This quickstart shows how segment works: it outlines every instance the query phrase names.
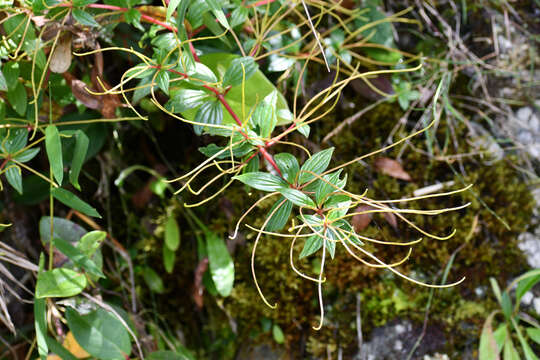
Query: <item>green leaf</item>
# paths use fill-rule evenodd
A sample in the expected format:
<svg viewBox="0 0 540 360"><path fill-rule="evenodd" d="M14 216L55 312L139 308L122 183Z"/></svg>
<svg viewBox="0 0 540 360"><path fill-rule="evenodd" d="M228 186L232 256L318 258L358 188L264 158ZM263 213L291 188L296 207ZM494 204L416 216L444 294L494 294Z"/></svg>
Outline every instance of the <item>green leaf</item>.
<svg viewBox="0 0 540 360"><path fill-rule="evenodd" d="M40 149L41 148L29 148L14 157L14 160L16 160L19 162L23 163L27 162L31 160L39 153Z"/></svg>
<svg viewBox="0 0 540 360"><path fill-rule="evenodd" d="M222 123L223 115L223 110L220 102L216 100L217 101L208 101L203 103L198 110L195 116L194 121L197 123L218 125ZM199 136L204 128L204 125L194 125L194 130Z"/></svg>
<svg viewBox="0 0 540 360"><path fill-rule="evenodd" d="M166 247L173 251L177 250L180 244L180 233L178 225L174 216L169 216L165 224L165 243Z"/></svg>
<svg viewBox="0 0 540 360"><path fill-rule="evenodd" d="M87 284L87 280L85 275L66 268L56 268L52 270L43 272L38 275L36 287L36 298L57 297L68 297L76 295L83 291Z"/></svg>
<svg viewBox="0 0 540 360"><path fill-rule="evenodd" d="M102 231L95 230L87 233L83 235L77 243L77 248L84 253L87 257L92 257L93 255L99 248L106 237L106 232Z"/></svg>
<svg viewBox="0 0 540 360"><path fill-rule="evenodd" d="M257 156L255 156L250 160L249 161L245 168L244 166L243 172L245 173L254 172L258 171L260 166L259 161L259 157Z"/></svg>
<svg viewBox="0 0 540 360"><path fill-rule="evenodd" d="M142 274L145 281L147 285L153 293L154 292L160 294L164 292L165 290L164 286L163 281L159 275L150 267L149 266L145 266L142 270Z"/></svg>
<svg viewBox="0 0 540 360"><path fill-rule="evenodd" d="M365 30L361 33L363 37L369 38L369 42L382 45L388 48L396 48L393 39L393 27L391 21L383 21L387 17L383 12L379 11L373 3L368 6L369 11L358 18L357 23L358 28L365 27ZM386 49L366 48L365 51L372 59L383 62L394 63L401 59L401 54ZM369 24L375 24L374 26Z"/></svg>
<svg viewBox="0 0 540 360"><path fill-rule="evenodd" d="M60 238L66 241L73 243L77 243L81 237L85 238L84 237L87 231L77 224L69 220L57 217L53 217L53 238ZM43 245L45 246L49 243L51 234L51 221L49 216L42 216L39 222L39 231L41 240Z"/></svg>
<svg viewBox="0 0 540 360"><path fill-rule="evenodd" d="M172 15L182 0L171 0L168 5L167 7L166 18L166 22L169 22Z"/></svg>
<svg viewBox="0 0 540 360"><path fill-rule="evenodd" d="M238 180L247 185L258 190L270 192L279 190L287 187L288 185L285 181L278 177L274 175L268 173L262 172L251 172L244 174L235 176L232 178Z"/></svg>
<svg viewBox="0 0 540 360"><path fill-rule="evenodd" d="M503 360L520 360L520 357L514 346L513 341L512 343L511 337L508 337L504 345L503 358Z"/></svg>
<svg viewBox="0 0 540 360"><path fill-rule="evenodd" d="M0 68L0 91L7 92L8 90L7 83L5 77L3 73Z"/></svg>
<svg viewBox="0 0 540 360"><path fill-rule="evenodd" d="M479 360L494 360L498 358L499 350L496 343L495 339L493 335L492 324L493 318L496 312L492 312L487 318L484 323L480 339L479 352Z"/></svg>
<svg viewBox="0 0 540 360"><path fill-rule="evenodd" d="M298 125L297 130L299 132L306 138L308 138L310 133L310 126L307 124L300 124L302 125Z"/></svg>
<svg viewBox="0 0 540 360"><path fill-rule="evenodd" d="M175 261L175 251L174 251L170 249L166 246L162 246L162 250L163 262L164 267L167 272L167 273L171 274L173 270Z"/></svg>
<svg viewBox="0 0 540 360"><path fill-rule="evenodd" d="M501 299L501 307L506 318L509 319L512 315L512 303L509 295L507 291L503 291Z"/></svg>
<svg viewBox="0 0 540 360"><path fill-rule="evenodd" d="M247 56L232 60L224 75L223 80L223 87L240 85L243 81L247 81L258 69L258 65L255 61L253 57Z"/></svg>
<svg viewBox="0 0 540 360"><path fill-rule="evenodd" d="M201 105L209 98L209 94L202 90L185 89L181 89L175 93L165 105L165 108L169 111L173 113L181 113L189 109L195 108Z"/></svg>
<svg viewBox="0 0 540 360"><path fill-rule="evenodd" d="M312 199L306 194L299 190L290 188L280 188L278 191L286 198L294 204L298 206L316 208L316 205Z"/></svg>
<svg viewBox="0 0 540 360"><path fill-rule="evenodd" d="M339 184L339 177L341 173L341 170L328 175L323 176L324 181L320 181L315 193L315 197L317 204L321 204L325 202L329 199L329 195L336 191L336 187L338 188L342 188L344 184Z"/></svg>
<svg viewBox="0 0 540 360"><path fill-rule="evenodd" d="M92 15L85 11L80 9L76 8L72 10L72 15L75 20L81 24L93 27L96 27L100 25L94 20L94 19Z"/></svg>
<svg viewBox="0 0 540 360"><path fill-rule="evenodd" d="M232 28L234 28L244 23L247 19L248 14L248 10L246 7L242 6L238 6L236 7L235 7L231 14L230 20L230 24Z"/></svg>
<svg viewBox="0 0 540 360"><path fill-rule="evenodd" d="M293 204L289 201L283 197L279 197L281 198L273 205L268 214L273 214L267 223L265 230L268 231L273 232L282 230L286 224L290 216L292 210ZM279 206L280 206L278 210L274 212L274 210Z"/></svg>
<svg viewBox="0 0 540 360"><path fill-rule="evenodd" d="M515 295L516 299L516 303L519 304L523 295L527 292L539 282L540 282L540 269L536 269L527 272L519 277L521 280L517 284L516 292Z"/></svg>
<svg viewBox="0 0 540 360"><path fill-rule="evenodd" d="M273 324L272 329L272 334L275 341L279 344L283 344L285 340L285 338L281 328L277 324Z"/></svg>
<svg viewBox="0 0 540 360"><path fill-rule="evenodd" d="M246 82L245 88L250 90L243 93L241 86L233 86L228 92L225 97L235 114L242 118L242 109L250 109L255 107L259 102L276 89L273 83L258 69ZM220 73L219 69L228 69L234 59L238 59L238 55L223 53L210 53L199 57L202 63L196 63L198 69L204 67L206 72L212 75L213 79L202 79L208 82L216 82L215 73ZM292 114L289 110L287 102L281 93L278 92L276 109L278 118L278 126L292 122ZM223 118L223 124L237 124L232 116L226 111ZM193 120L196 114L196 110L188 110L182 113L183 117L189 120ZM180 87L189 87L192 85L188 81L184 81L179 84ZM194 75L198 78L202 78L202 75ZM192 73L188 72L189 76L194 76ZM194 83L200 86L200 82ZM246 112L245 116L249 115Z"/></svg>
<svg viewBox="0 0 540 360"><path fill-rule="evenodd" d="M105 278L105 277L100 268L82 251L79 248L75 247L69 242L63 239L55 238L53 241L54 246L61 252L65 255L76 265L82 269L84 269L87 273L99 278Z"/></svg>
<svg viewBox="0 0 540 360"><path fill-rule="evenodd" d="M299 259L301 259L311 255L319 250L322 246L323 242L322 243L322 238L318 235L314 235L309 237L308 237L300 254L299 255ZM319 230L321 229L316 229Z"/></svg>
<svg viewBox="0 0 540 360"><path fill-rule="evenodd" d="M229 25L228 23L225 15L221 8L220 3L218 0L206 0L206 2L214 15L221 25L227 29L229 29Z"/></svg>
<svg viewBox="0 0 540 360"><path fill-rule="evenodd" d="M526 330L528 337L538 344L540 344L540 329L536 328L528 327Z"/></svg>
<svg viewBox="0 0 540 360"><path fill-rule="evenodd" d="M25 116L28 102L27 99L27 94L24 86L21 82L17 82L16 86L12 90L8 90L7 97L14 110L21 116Z"/></svg>
<svg viewBox="0 0 540 360"><path fill-rule="evenodd" d="M530 347L528 343L524 337L519 327L514 318L512 318L511 321L513 328L515 331L518 337L518 339L522 348L526 360L538 360L538 358Z"/></svg>
<svg viewBox="0 0 540 360"><path fill-rule="evenodd" d="M330 255L333 260L335 255L336 241L340 239L339 238L338 234L333 229L329 228L327 228L325 234L326 238L325 239L326 245L326 249L330 254Z"/></svg>
<svg viewBox="0 0 540 360"><path fill-rule="evenodd" d="M74 194L67 190L60 188L51 189L51 193L53 197L67 206L71 207L73 209L83 213L83 214L94 217L101 218L101 217L94 207L92 207Z"/></svg>
<svg viewBox="0 0 540 360"><path fill-rule="evenodd" d="M206 245L208 254L210 273L217 290L221 296L229 296L232 290L234 281L234 264L226 246L224 241L215 233L208 232L206 235Z"/></svg>
<svg viewBox="0 0 540 360"><path fill-rule="evenodd" d="M161 70L156 76L156 82L158 86L164 93L168 95L169 93L169 83L170 79L169 72L164 70Z"/></svg>
<svg viewBox="0 0 540 360"><path fill-rule="evenodd" d="M71 166L69 173L69 178L70 182L76 189L80 191L80 186L78 180L81 169L86 157L89 145L89 139L87 135L82 131L78 130L75 136L75 148L72 159Z"/></svg>
<svg viewBox="0 0 540 360"><path fill-rule="evenodd" d="M299 180L298 183L303 184L309 181L315 177L315 176L310 173L321 174L328 166L332 156L334 148L332 147L319 152L315 154L305 161L300 170Z"/></svg>
<svg viewBox="0 0 540 360"><path fill-rule="evenodd" d="M5 175L8 182L19 194L23 194L23 187L22 182L21 169L17 166L12 163L13 162L8 162L7 166L7 170L5 171Z"/></svg>
<svg viewBox="0 0 540 360"><path fill-rule="evenodd" d="M60 136L57 127L54 125L48 125L45 131L45 145L47 154L52 170L54 177L59 185L63 184L62 183L64 170L63 167L62 146Z"/></svg>
<svg viewBox="0 0 540 360"><path fill-rule="evenodd" d="M129 334L120 320L113 314L101 308L95 310L86 315L80 315L77 311L72 308L66 308L66 318L70 329L79 345L90 354L94 357L100 359L128 359L131 352L131 344Z"/></svg>
<svg viewBox="0 0 540 360"><path fill-rule="evenodd" d="M153 352L149 354L146 358L148 360L195 360L194 356L190 351L183 347L180 347L176 352L172 351L168 351L162 350Z"/></svg>
<svg viewBox="0 0 540 360"><path fill-rule="evenodd" d="M15 88L19 82L18 79L20 74L20 70L19 63L15 61L11 61L6 63L5 63L3 67L3 74L6 82L7 90L7 91L15 89Z"/></svg>
<svg viewBox="0 0 540 360"><path fill-rule="evenodd" d="M42 299L34 298L34 324L36 332L36 336L38 352L41 360L46 360L48 353L48 348L46 340L47 336L47 332L46 305L46 300Z"/></svg>
<svg viewBox="0 0 540 360"><path fill-rule="evenodd" d="M286 153L280 153L275 155L274 154L274 159L278 167L287 181L292 184L295 183L296 177L299 170L299 165L297 159L292 154Z"/></svg>
<svg viewBox="0 0 540 360"><path fill-rule="evenodd" d="M28 131L25 129L19 128L17 129L10 129L7 137L3 139L0 145L5 151L10 154L14 154L20 151L26 146L28 137Z"/></svg>
<svg viewBox="0 0 540 360"><path fill-rule="evenodd" d="M264 138L269 138L277 123L277 117L275 112L275 108L263 102L258 105L253 112L251 119L252 124L258 127L258 131L255 132L260 136Z"/></svg>
<svg viewBox="0 0 540 360"><path fill-rule="evenodd" d="M97 2L97 0L73 0L72 2L74 7L83 7L89 4Z"/></svg>

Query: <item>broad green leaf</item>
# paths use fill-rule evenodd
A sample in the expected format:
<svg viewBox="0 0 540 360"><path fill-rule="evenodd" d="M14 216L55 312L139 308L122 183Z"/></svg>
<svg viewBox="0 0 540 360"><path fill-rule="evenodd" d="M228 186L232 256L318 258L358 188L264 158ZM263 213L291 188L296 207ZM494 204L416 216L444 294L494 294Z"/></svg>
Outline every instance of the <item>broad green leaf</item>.
<svg viewBox="0 0 540 360"><path fill-rule="evenodd" d="M7 97L14 110L21 116L25 116L28 102L27 99L27 94L24 86L21 82L17 82L16 86L11 90L7 91Z"/></svg>
<svg viewBox="0 0 540 360"><path fill-rule="evenodd" d="M336 188L343 188L339 182L339 177L341 173L341 170L328 175L323 176L324 181L320 181L315 193L315 197L317 204L321 205L323 203L328 200L328 196L336 190Z"/></svg>
<svg viewBox="0 0 540 360"><path fill-rule="evenodd" d="M223 80L223 87L232 86L236 86L242 84L242 82L247 81L258 69L258 65L255 61L253 57L247 56L232 60L224 75Z"/></svg>
<svg viewBox="0 0 540 360"><path fill-rule="evenodd" d="M249 114L249 109L254 108L263 99L277 88L266 77L259 69L245 82L245 89L250 89L242 94L242 86L233 86L225 96L225 98L236 115L242 119L242 99L244 102L245 117ZM204 67L212 75L214 79L204 80L210 82L217 82L214 73L220 73L219 69L227 69L233 60L238 58L238 55L223 53L209 53L200 57L201 63L196 63L198 68ZM292 122L292 115L289 109L286 101L282 94L278 92L276 109L278 117L278 126ZM196 113L195 108L182 113L183 117L189 120L193 120ZM224 112L223 124L236 124L233 118L228 112ZM196 84L200 86L200 82L192 82L184 81L177 85L181 88L184 87L191 87L191 84ZM194 74L188 73L191 77Z"/></svg>
<svg viewBox="0 0 540 360"><path fill-rule="evenodd" d="M22 182L21 169L17 166L12 163L13 162L8 162L6 171L4 173L8 182L19 194L23 194L23 187Z"/></svg>
<svg viewBox="0 0 540 360"><path fill-rule="evenodd" d="M165 287L164 286L163 281L159 275L150 267L149 266L145 266L142 270L142 274L145 281L147 285L150 289L152 291L159 294L163 293L165 291Z"/></svg>
<svg viewBox="0 0 540 360"><path fill-rule="evenodd" d="M16 129L10 129L7 137L1 140L1 145L5 152L10 154L14 154L21 150L26 146L28 137L28 132L26 129L18 128Z"/></svg>
<svg viewBox="0 0 540 360"><path fill-rule="evenodd" d="M75 148L72 159L69 174L69 178L70 182L76 189L80 191L80 186L78 180L81 169L86 157L89 145L89 139L87 135L82 131L78 130L75 135Z"/></svg>
<svg viewBox="0 0 540 360"><path fill-rule="evenodd" d="M247 141L244 141L237 145L232 148L232 153L234 157L242 157L246 155L254 150L254 146ZM200 152L208 157L212 157L224 149L226 147L220 147L215 144L210 144L205 147L201 147L198 149ZM217 154L217 159L230 158L231 154L230 150L221 152L218 156Z"/></svg>
<svg viewBox="0 0 540 360"><path fill-rule="evenodd" d="M262 172L252 172L244 174L235 176L233 178L240 181L245 184L253 188L263 191L269 191L267 192L277 191L288 186L286 182L280 178L274 175L268 173Z"/></svg>
<svg viewBox="0 0 540 360"><path fill-rule="evenodd" d="M309 181L315 177L312 173L317 174L321 174L328 166L332 156L334 149L333 147L321 151L315 154L305 161L300 170L299 180L298 183L303 184Z"/></svg>
<svg viewBox="0 0 540 360"><path fill-rule="evenodd" d="M125 74L126 79L130 77L132 77L135 79L142 79L150 77L150 78L154 75L157 70L155 68L151 68L147 65L143 63L135 66L126 71Z"/></svg>
<svg viewBox="0 0 540 360"><path fill-rule="evenodd" d="M57 217L53 217L53 238L60 238L71 243L77 243L81 237L84 237L87 232L86 230L77 224L69 220ZM42 216L39 222L39 231L41 240L43 245L45 246L49 243L51 234L51 221L49 216Z"/></svg>
<svg viewBox="0 0 540 360"><path fill-rule="evenodd" d="M102 231L95 230L87 233L81 237L77 244L77 248L89 257L92 257L93 255L99 248L106 237L106 232Z"/></svg>
<svg viewBox="0 0 540 360"><path fill-rule="evenodd" d="M181 113L186 110L195 108L203 104L209 97L208 93L202 90L185 89L181 89L175 92L173 96L170 99L165 105L166 109L173 113Z"/></svg>
<svg viewBox="0 0 540 360"><path fill-rule="evenodd" d="M217 290L221 296L229 296L232 290L234 281L234 264L223 239L222 239L215 233L208 232L206 235L206 246L208 254L210 273Z"/></svg>
<svg viewBox="0 0 540 360"><path fill-rule="evenodd" d="M31 160L39 153L40 149L41 148L29 148L14 157L14 160L16 160L19 162L23 163L27 162Z"/></svg>
<svg viewBox="0 0 540 360"><path fill-rule="evenodd" d="M248 10L246 7L242 6L236 6L232 12L231 15L230 20L230 24L232 28L234 28L244 23L247 19L248 14Z"/></svg>
<svg viewBox="0 0 540 360"><path fill-rule="evenodd" d="M63 167L62 146L60 136L57 127L54 125L48 125L45 131L45 145L47 154L51 167L54 177L59 185L63 184L62 183L64 170Z"/></svg>
<svg viewBox="0 0 540 360"><path fill-rule="evenodd" d="M59 201L75 210L79 211L84 214L90 216L94 217L101 218L101 217L94 207L92 207L74 194L67 190L60 188L56 188L51 190L52 196Z"/></svg>
<svg viewBox="0 0 540 360"><path fill-rule="evenodd" d="M299 170L299 165L297 159L292 154L286 153L281 153L274 155L274 159L278 167L287 181L292 184L294 184L296 179L297 174Z"/></svg>
<svg viewBox="0 0 540 360"><path fill-rule="evenodd" d="M72 15L75 20L81 24L93 27L96 27L100 25L94 20L94 19L92 15L85 11L80 9L76 8L72 10Z"/></svg>
<svg viewBox="0 0 540 360"><path fill-rule="evenodd" d="M18 79L20 74L20 67L18 62L14 61L9 61L3 65L2 71L6 82L7 90L5 91L14 90L18 83L19 83ZM10 29L6 29L7 32Z"/></svg>
<svg viewBox="0 0 540 360"><path fill-rule="evenodd" d="M361 34L368 39L369 42L385 46L390 49L395 48L393 36L392 22L383 20L388 17L377 8L373 3L368 6L368 12L358 17L357 24L358 28L364 27L365 29ZM401 59L401 55L400 53L389 50L374 48L366 48L365 50L369 57L375 60L390 63L394 63Z"/></svg>
<svg viewBox="0 0 540 360"><path fill-rule="evenodd" d="M538 344L540 344L540 329L536 328L528 327L526 330L528 337Z"/></svg>
<svg viewBox="0 0 540 360"><path fill-rule="evenodd" d="M182 0L171 0L168 5L167 7L166 18L166 22L169 22L172 15L177 8L181 1Z"/></svg>
<svg viewBox="0 0 540 360"><path fill-rule="evenodd" d="M163 262L164 267L167 272L167 273L171 274L173 270L175 261L175 251L174 251L170 249L166 246L162 246L162 250Z"/></svg>
<svg viewBox="0 0 540 360"><path fill-rule="evenodd" d="M499 350L496 343L495 339L493 335L492 324L493 318L496 312L492 312L487 318L483 326L482 332L480 337L479 354L479 360L493 360L498 359Z"/></svg>
<svg viewBox="0 0 540 360"><path fill-rule="evenodd" d="M214 101L208 101L203 103L198 110L195 116L194 122L202 124L209 124L218 125L222 123L223 115L223 111L221 103L216 100ZM194 125L194 130L199 136L204 128L204 125Z"/></svg>
<svg viewBox="0 0 540 360"><path fill-rule="evenodd" d="M322 243L322 238L318 235L314 235L309 237L308 237L300 254L299 255L299 259L301 259L311 255L319 250L322 246L323 242ZM319 230L321 229L316 229Z"/></svg>
<svg viewBox="0 0 540 360"><path fill-rule="evenodd" d="M100 268L82 251L79 248L75 247L69 242L63 239L55 238L53 241L54 246L61 252L65 255L76 265L82 269L84 269L87 273L99 278L105 278L105 277Z"/></svg>
<svg viewBox="0 0 540 360"><path fill-rule="evenodd" d="M265 228L266 232L267 231L273 232L282 230L286 224L290 216L292 210L293 204L289 201L284 198L285 197L281 197L272 207L269 211L267 215L273 214L269 220ZM280 206L278 210L274 211L278 206Z"/></svg>
<svg viewBox="0 0 540 360"><path fill-rule="evenodd" d="M48 353L48 348L46 340L47 338L47 332L46 305L46 300L42 299L34 298L34 324L36 333L37 347L39 355L41 360L46 360Z"/></svg>
<svg viewBox="0 0 540 360"><path fill-rule="evenodd" d="M165 244L167 248L173 251L177 250L180 244L180 233L178 225L174 216L169 216L165 224Z"/></svg>
<svg viewBox="0 0 540 360"><path fill-rule="evenodd" d="M285 340L285 338L281 328L277 324L273 324L272 329L272 334L274 339L276 343L281 344L283 344Z"/></svg>
<svg viewBox="0 0 540 360"><path fill-rule="evenodd" d="M164 93L168 95L169 93L169 86L170 76L168 71L162 70L156 76L156 82L158 86Z"/></svg>
<svg viewBox="0 0 540 360"><path fill-rule="evenodd" d="M66 268L56 268L52 270L42 272L38 275L36 287L36 298L57 297L68 297L76 295L83 291L87 284L87 280L85 275Z"/></svg>
<svg viewBox="0 0 540 360"><path fill-rule="evenodd" d="M113 314L101 308L95 310L86 315L81 315L75 310L70 307L66 309L66 318L70 329L79 345L90 354L94 357L100 359L128 359L131 352L131 343L128 331L117 317Z"/></svg>
<svg viewBox="0 0 540 360"><path fill-rule="evenodd" d="M265 138L269 138L276 125L277 121L277 117L275 113L275 109L269 105L263 102L263 103L258 104L253 113L251 119L252 124L257 127L256 133L261 137Z"/></svg>
<svg viewBox="0 0 540 360"><path fill-rule="evenodd" d="M97 2L97 0L73 0L72 2L74 7L83 7L89 4Z"/></svg>
<svg viewBox="0 0 540 360"><path fill-rule="evenodd" d="M259 158L258 156L254 156L243 169L243 173L255 172L259 170L260 165L259 162Z"/></svg>
<svg viewBox="0 0 540 360"><path fill-rule="evenodd" d="M298 206L316 208L316 205L312 199L308 195L304 193L299 190L290 188L280 188L278 191L286 198L294 204Z"/></svg>

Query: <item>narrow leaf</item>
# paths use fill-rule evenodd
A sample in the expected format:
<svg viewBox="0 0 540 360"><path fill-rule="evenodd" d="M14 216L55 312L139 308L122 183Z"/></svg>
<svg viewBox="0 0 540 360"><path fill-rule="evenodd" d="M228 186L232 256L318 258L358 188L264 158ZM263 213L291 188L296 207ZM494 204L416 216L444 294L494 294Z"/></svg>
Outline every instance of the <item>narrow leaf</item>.
<svg viewBox="0 0 540 360"><path fill-rule="evenodd" d="M299 190L290 188L280 188L278 191L286 198L294 204L299 206L306 207L316 208L316 205L312 199L307 195Z"/></svg>
<svg viewBox="0 0 540 360"><path fill-rule="evenodd" d="M101 217L94 207L92 207L74 194L67 190L60 188L56 188L51 190L53 197L59 201L75 210L82 212L86 215L94 217L101 218Z"/></svg>
<svg viewBox="0 0 540 360"><path fill-rule="evenodd" d="M165 244L168 249L175 251L178 249L180 242L180 234L178 225L174 216L169 216L165 224Z"/></svg>
<svg viewBox="0 0 540 360"><path fill-rule="evenodd" d="M273 205L268 214L273 214L267 223L265 230L268 231L273 232L282 230L286 224L290 216L293 206L292 202L288 201L284 197L280 197L280 199ZM276 211L275 209L279 206L279 207Z"/></svg>
<svg viewBox="0 0 540 360"><path fill-rule="evenodd" d="M47 336L47 331L46 308L46 300L35 298L34 301L34 324L36 332L36 336L38 352L41 360L46 360L48 352L48 348L46 340Z"/></svg>
<svg viewBox="0 0 540 360"><path fill-rule="evenodd" d="M45 145L47 154L52 170L54 177L59 185L63 184L62 183L63 177L63 167L62 148L60 136L57 127L53 125L48 125L45 131Z"/></svg>
<svg viewBox="0 0 540 360"><path fill-rule="evenodd" d="M167 273L171 274L174 268L175 258L175 251L171 250L167 246L163 246L162 249L163 262L165 270L167 271Z"/></svg>
<svg viewBox="0 0 540 360"><path fill-rule="evenodd" d="M94 20L94 19L92 15L85 11L80 9L75 8L72 11L73 18L78 22L83 25L91 26L92 27L96 27L100 25Z"/></svg>
<svg viewBox="0 0 540 360"><path fill-rule="evenodd" d="M69 242L62 239L57 238L53 240L54 246L61 252L69 258L74 264L83 269L88 273L95 276L99 278L105 278L105 277L100 268L83 252L79 248L75 247Z"/></svg>
<svg viewBox="0 0 540 360"><path fill-rule="evenodd" d="M80 190L80 186L78 180L81 169L83 164L85 160L89 145L89 139L86 134L82 130L78 130L75 136L75 147L72 160L71 167L69 173L69 178L70 182L76 189Z"/></svg>
<svg viewBox="0 0 540 360"><path fill-rule="evenodd" d="M299 259L301 259L311 255L319 250L322 246L322 238L318 235L313 235L307 239L301 252L299 255Z"/></svg>

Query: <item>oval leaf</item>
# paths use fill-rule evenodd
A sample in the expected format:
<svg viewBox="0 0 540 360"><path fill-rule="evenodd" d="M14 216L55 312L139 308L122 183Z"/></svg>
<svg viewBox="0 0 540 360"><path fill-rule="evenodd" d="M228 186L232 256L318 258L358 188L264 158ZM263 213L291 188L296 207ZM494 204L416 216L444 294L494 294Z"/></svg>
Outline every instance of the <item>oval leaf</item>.
<svg viewBox="0 0 540 360"><path fill-rule="evenodd" d="M214 281L216 288L220 295L225 297L231 294L234 280L234 265L224 241L216 233L207 233L206 237L210 271L213 282Z"/></svg>
<svg viewBox="0 0 540 360"><path fill-rule="evenodd" d="M175 251L178 249L180 242L180 234L178 225L174 216L169 216L166 222L165 227L165 244L168 249Z"/></svg>
<svg viewBox="0 0 540 360"><path fill-rule="evenodd" d="M87 279L84 275L69 269L63 268L57 268L49 271L41 272L38 276L36 287L36 298L57 297L68 297L76 295L83 291L87 284Z"/></svg>

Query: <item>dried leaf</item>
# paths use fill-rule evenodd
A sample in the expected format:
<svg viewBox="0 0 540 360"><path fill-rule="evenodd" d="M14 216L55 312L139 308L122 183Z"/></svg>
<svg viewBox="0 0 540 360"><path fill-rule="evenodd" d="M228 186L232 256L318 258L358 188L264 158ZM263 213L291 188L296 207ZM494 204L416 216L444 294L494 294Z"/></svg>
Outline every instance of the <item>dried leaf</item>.
<svg viewBox="0 0 540 360"><path fill-rule="evenodd" d="M71 33L65 33L59 38L53 53L51 57L50 66L50 71L57 73L62 73L66 72L69 68L71 64L72 57L71 50L72 38Z"/></svg>
<svg viewBox="0 0 540 360"><path fill-rule="evenodd" d="M410 181L412 180L409 174L406 172L398 161L384 157L376 159L374 165L376 170L382 173L401 180Z"/></svg>
<svg viewBox="0 0 540 360"><path fill-rule="evenodd" d="M395 229L397 229L397 218L394 213L388 212L384 212L386 213L383 213L385 220Z"/></svg>
<svg viewBox="0 0 540 360"><path fill-rule="evenodd" d="M202 309L203 303L204 287L202 283L203 276L208 268L209 261L207 257L201 259L197 266L195 270L194 283L193 293L192 295L195 303L199 309Z"/></svg>
<svg viewBox="0 0 540 360"><path fill-rule="evenodd" d="M63 73L64 77L71 87L72 92L76 99L82 102L88 108L96 110L100 110L102 106L102 100L97 96L92 94L87 91L88 85L82 81L76 78L72 75L68 73Z"/></svg>
<svg viewBox="0 0 540 360"><path fill-rule="evenodd" d="M90 357L90 354L85 351L79 344L76 340L70 330L66 336L64 340L63 345L66 349L78 359L82 359Z"/></svg>
<svg viewBox="0 0 540 360"><path fill-rule="evenodd" d="M366 213L362 214L357 214L352 217L351 222L352 226L354 227L355 231L359 232L365 229L370 223L372 219L372 213ZM354 212L357 213L373 210L374 208L368 205L363 205L358 207L357 207Z"/></svg>

